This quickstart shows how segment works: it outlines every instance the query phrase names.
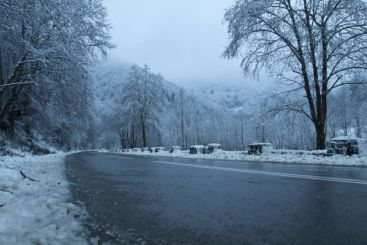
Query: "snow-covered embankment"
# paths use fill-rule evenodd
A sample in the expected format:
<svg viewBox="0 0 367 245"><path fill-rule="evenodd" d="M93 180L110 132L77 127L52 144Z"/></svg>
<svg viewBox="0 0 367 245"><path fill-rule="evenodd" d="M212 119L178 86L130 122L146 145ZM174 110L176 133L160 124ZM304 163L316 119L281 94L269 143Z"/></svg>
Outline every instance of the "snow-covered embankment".
<svg viewBox="0 0 367 245"><path fill-rule="evenodd" d="M364 155L360 156L356 155L350 156L339 155L327 156L323 156L319 154L312 154L315 153L321 153L317 151L299 151L285 150L275 151L271 153L262 155L250 155L246 154L242 151L231 151L217 150L212 154L191 154L187 151L177 151L173 153L169 153L168 151L161 151L157 153L151 153L148 151L143 152L139 151L135 152L130 150L129 152L120 152L123 154L145 155L160 156L164 156L178 158L193 158L208 159L229 160L233 160L257 162L283 163L294 164L310 164L325 165L350 166L367 167L367 156Z"/></svg>
<svg viewBox="0 0 367 245"><path fill-rule="evenodd" d="M0 157L0 244L85 244L84 233L82 225L77 220L84 216L85 212L73 204L69 203L70 195L66 178L64 161L66 154L59 153L55 154L42 156L33 156L27 155L23 157Z"/></svg>

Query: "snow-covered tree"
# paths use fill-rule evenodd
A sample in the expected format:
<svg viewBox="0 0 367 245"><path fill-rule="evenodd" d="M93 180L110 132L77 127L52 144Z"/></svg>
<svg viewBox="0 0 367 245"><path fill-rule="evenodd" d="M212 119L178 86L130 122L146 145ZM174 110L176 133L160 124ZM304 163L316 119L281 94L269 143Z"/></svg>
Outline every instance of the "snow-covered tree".
<svg viewBox="0 0 367 245"><path fill-rule="evenodd" d="M70 133L70 130L83 131L88 127L88 114L89 95L87 66L101 53L105 53L108 48L112 47L109 41L108 26L106 22L106 13L101 0L69 0L65 1L51 0L0 0L0 125L2 130L14 131L17 121L21 121L28 128L33 129L38 128L51 131L55 134L59 133L59 139L61 146L65 136L76 135ZM70 141L82 141L76 137Z"/></svg>
<svg viewBox="0 0 367 245"><path fill-rule="evenodd" d="M235 4L226 12L225 19L228 25L228 30L230 37L230 42L223 56L230 58L243 54L242 65L246 71L258 69L262 67L272 68L282 80L292 87L289 91L295 91L305 98L303 102L295 105L286 105L287 109L301 113L313 122L316 135L316 149L325 149L326 126L328 111L328 97L332 90L343 85L359 83L351 79L351 74L367 68L367 58L366 54L367 46L367 2L360 0L237 0Z"/></svg>
<svg viewBox="0 0 367 245"><path fill-rule="evenodd" d="M367 118L365 114L365 111L367 107L367 86L361 85L351 85L349 86L345 86L334 91L334 92L330 97L330 101L329 120L328 124L331 131L330 133L331 137L334 137L342 135L346 136L351 135L355 136L362 137L364 129L367 124ZM364 76L357 75L359 76L355 76L356 81L364 82L365 80Z"/></svg>
<svg viewBox="0 0 367 245"><path fill-rule="evenodd" d="M149 145L148 136L150 132L151 135L153 129L159 136L159 121L160 119L159 114L163 107L164 101L162 83L163 78L159 75L151 73L148 66L144 66L144 68L140 68L139 66L133 65L126 80L123 84L120 97L118 103L119 108L117 108L122 119L121 136L125 135L128 142L130 138L130 146L136 145L131 143L131 138L138 133L140 133L142 141L142 145L145 147Z"/></svg>

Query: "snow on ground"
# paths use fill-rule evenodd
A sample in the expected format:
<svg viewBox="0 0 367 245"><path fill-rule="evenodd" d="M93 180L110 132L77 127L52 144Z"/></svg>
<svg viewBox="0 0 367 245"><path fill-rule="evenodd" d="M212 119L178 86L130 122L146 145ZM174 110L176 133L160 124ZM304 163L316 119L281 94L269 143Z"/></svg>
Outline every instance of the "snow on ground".
<svg viewBox="0 0 367 245"><path fill-rule="evenodd" d="M64 159L66 154L60 153L51 155L39 156L26 155L23 157L0 157L0 244L86 244L84 232L83 228L78 219L85 217L86 213L81 209L69 202L70 195L67 181L65 175ZM37 181L32 181L22 176L20 172L21 170L25 175Z"/></svg>
<svg viewBox="0 0 367 245"><path fill-rule="evenodd" d="M337 155L329 156L321 156L320 153L327 153L322 151L295 151L287 150L275 151L272 153L261 155L248 155L241 151L231 151L217 150L212 154L191 154L187 151L177 151L173 153L170 153L166 151L161 151L157 153L151 153L148 151L143 152L139 151L138 152L134 152L130 150L129 152L120 152L126 154L143 155L164 156L178 158L193 158L216 159L232 160L251 161L262 162L285 163L312 164L337 165L344 166L367 166L367 156L356 156L358 155L350 156ZM312 155L318 153L320 155Z"/></svg>

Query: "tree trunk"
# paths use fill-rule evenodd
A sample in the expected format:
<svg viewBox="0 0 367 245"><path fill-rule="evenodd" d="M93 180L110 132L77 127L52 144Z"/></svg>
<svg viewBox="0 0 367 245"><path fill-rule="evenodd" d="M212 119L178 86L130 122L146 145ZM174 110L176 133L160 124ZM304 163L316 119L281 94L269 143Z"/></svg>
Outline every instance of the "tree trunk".
<svg viewBox="0 0 367 245"><path fill-rule="evenodd" d="M3 58L2 51L2 47L0 44L0 84L3 84L5 79L4 78L4 72L3 61L2 56Z"/></svg>
<svg viewBox="0 0 367 245"><path fill-rule="evenodd" d="M358 114L355 118L357 131L357 137L361 138L362 137L361 122Z"/></svg>
<svg viewBox="0 0 367 245"><path fill-rule="evenodd" d="M184 123L183 112L181 115L181 147L185 148L186 147L185 142L185 134Z"/></svg>
<svg viewBox="0 0 367 245"><path fill-rule="evenodd" d="M123 149L126 148L127 144L126 146L125 132L123 130L119 130L118 132L120 139L121 148Z"/></svg>
<svg viewBox="0 0 367 245"><path fill-rule="evenodd" d="M322 150L326 148L326 132L325 128L323 124L319 124L315 126L316 132L316 149L318 150Z"/></svg>
<svg viewBox="0 0 367 245"><path fill-rule="evenodd" d="M147 142L146 131L146 127L144 118L141 118L141 125L142 135L143 143L143 147L147 147Z"/></svg>
<svg viewBox="0 0 367 245"><path fill-rule="evenodd" d="M245 149L244 140L244 128L243 117L241 114L241 150L244 150Z"/></svg>

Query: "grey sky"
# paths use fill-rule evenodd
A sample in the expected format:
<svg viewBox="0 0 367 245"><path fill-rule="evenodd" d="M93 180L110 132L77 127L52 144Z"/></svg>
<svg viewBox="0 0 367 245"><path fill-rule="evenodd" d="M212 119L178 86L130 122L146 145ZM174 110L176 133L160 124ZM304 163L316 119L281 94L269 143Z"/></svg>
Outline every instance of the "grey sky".
<svg viewBox="0 0 367 245"><path fill-rule="evenodd" d="M209 82L225 82L250 80L244 78L239 66L240 60L225 60L220 57L227 43L226 27L222 23L225 9L232 5L235 0L188 0L184 1L172 0L104 0L109 16L109 20L113 27L112 33L113 41L118 47L110 53L113 58L117 57L129 62L135 63L139 65L148 64L154 72L159 72L168 80L180 83L185 83L198 81Z"/></svg>

